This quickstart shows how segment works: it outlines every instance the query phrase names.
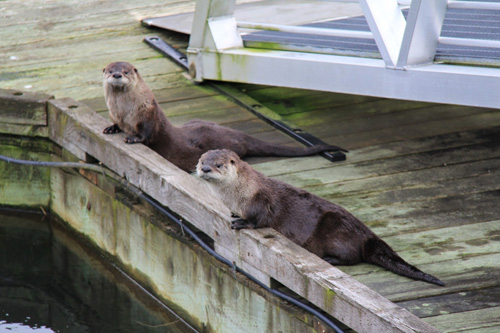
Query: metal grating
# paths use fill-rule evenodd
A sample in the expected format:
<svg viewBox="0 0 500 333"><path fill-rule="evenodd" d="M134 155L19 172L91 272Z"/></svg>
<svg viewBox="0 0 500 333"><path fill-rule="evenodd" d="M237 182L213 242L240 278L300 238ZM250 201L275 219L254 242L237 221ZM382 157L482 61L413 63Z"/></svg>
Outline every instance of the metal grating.
<svg viewBox="0 0 500 333"><path fill-rule="evenodd" d="M382 58L373 39L363 39L321 36L271 31L257 31L242 36L246 47L250 47L333 54L359 56L363 57ZM442 37L448 37L493 40L500 40L500 11L486 10L470 10L449 8L446 13L441 34ZM435 60L439 62L470 64L494 66L500 66L500 49L494 48L447 45L440 44L437 50ZM310 27L365 31L369 31L368 24L364 16L348 18L304 25ZM407 9L403 13L407 16Z"/></svg>

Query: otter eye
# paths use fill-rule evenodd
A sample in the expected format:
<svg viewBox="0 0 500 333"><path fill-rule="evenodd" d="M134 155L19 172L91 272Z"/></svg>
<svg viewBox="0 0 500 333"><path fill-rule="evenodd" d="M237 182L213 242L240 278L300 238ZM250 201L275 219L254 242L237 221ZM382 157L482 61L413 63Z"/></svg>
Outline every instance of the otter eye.
<svg viewBox="0 0 500 333"><path fill-rule="evenodd" d="M216 166L219 170L222 166L222 164L216 164Z"/></svg>
<svg viewBox="0 0 500 333"><path fill-rule="evenodd" d="M125 71L124 74L127 75L130 73L127 71Z"/></svg>

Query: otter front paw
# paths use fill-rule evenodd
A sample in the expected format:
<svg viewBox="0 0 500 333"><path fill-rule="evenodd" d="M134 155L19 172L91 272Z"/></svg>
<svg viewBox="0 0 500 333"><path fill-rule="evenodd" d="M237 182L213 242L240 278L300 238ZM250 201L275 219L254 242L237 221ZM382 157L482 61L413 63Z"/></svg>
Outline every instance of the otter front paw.
<svg viewBox="0 0 500 333"><path fill-rule="evenodd" d="M137 143L141 143L145 140L140 136L129 136L124 139L125 143L132 144Z"/></svg>
<svg viewBox="0 0 500 333"><path fill-rule="evenodd" d="M231 228L236 230L245 229L247 228L254 229L254 225L245 220L241 219L237 219L237 220L232 221Z"/></svg>
<svg viewBox="0 0 500 333"><path fill-rule="evenodd" d="M115 134L121 132L121 129L119 128L117 124L113 124L112 126L106 127L103 131L104 134Z"/></svg>

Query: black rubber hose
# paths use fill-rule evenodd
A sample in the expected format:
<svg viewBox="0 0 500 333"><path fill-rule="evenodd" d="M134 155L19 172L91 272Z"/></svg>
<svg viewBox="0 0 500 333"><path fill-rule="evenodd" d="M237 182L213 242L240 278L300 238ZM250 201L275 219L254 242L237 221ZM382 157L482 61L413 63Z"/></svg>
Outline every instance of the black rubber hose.
<svg viewBox="0 0 500 333"><path fill-rule="evenodd" d="M153 206L170 219L180 226L184 230L205 250L219 261L229 266L263 288L267 291L287 301L312 314L322 321L328 326L338 333L344 333L341 329L327 317L315 309L300 301L277 290L268 287L257 279L217 253L204 242L201 238L174 215L150 197L121 177L104 168L102 165L98 165L86 163L72 162L60 162L32 161L16 159L0 155L0 159L9 163L44 167L67 168L80 168L99 172L109 177L118 182Z"/></svg>

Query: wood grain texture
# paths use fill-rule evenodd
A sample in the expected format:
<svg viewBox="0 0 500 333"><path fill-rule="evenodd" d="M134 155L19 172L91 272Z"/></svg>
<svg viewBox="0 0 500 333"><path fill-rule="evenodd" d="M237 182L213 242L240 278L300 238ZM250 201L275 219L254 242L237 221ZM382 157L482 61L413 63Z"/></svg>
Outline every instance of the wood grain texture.
<svg viewBox="0 0 500 333"><path fill-rule="evenodd" d="M75 149L86 152L164 205L171 209L211 237L224 254L232 253L234 257L228 259L232 261L244 262L262 272L264 277L270 276L356 330L365 331L373 330L407 332L435 332L434 328L426 324L406 310L396 306L339 270L301 248L271 229L247 230L236 232L230 229L229 211L194 177L180 170L143 145L126 145L123 141L123 135L103 135L102 130L106 125L107 121L85 105L69 99L57 99L49 103L49 118L50 138L70 151Z"/></svg>
<svg viewBox="0 0 500 333"><path fill-rule="evenodd" d="M320 157L273 159L249 159L257 169L269 176L284 180L340 204L358 216L411 263L443 279L448 285L443 290L406 279L368 264L338 268L389 299L396 301L415 315L424 316L441 331L458 330L456 322L462 324L465 331L494 332L499 326L490 312L480 315L486 308L474 305L485 301L485 295L498 289L500 220L498 207L500 115L499 110L462 107L290 89L274 88L244 84L236 85L226 83L221 85L247 103L259 105L266 115L310 132L325 141L351 149L346 161L333 164ZM101 81L101 69L112 61L128 61L136 65L173 122L178 125L198 117L243 130L271 142L291 144L291 140L258 122L248 112L219 97L210 102L217 92L205 86L194 85L179 68L142 42L145 36L158 35L181 50L185 50L188 39L178 34L148 29L140 25L141 18L182 13L194 10L194 1L75 1L30 2L16 0L2 2L0 14L0 51L4 56L0 62L0 88L27 91L31 90L85 102L107 117ZM140 147L124 147L120 137L102 137L98 125L90 138L75 123L63 143L82 160L90 156L83 150L113 143L109 158L131 162L119 171L138 182L138 186L161 185L158 195L175 202L189 198L186 193L171 197L168 182L178 174L164 175L163 162ZM20 123L13 124L0 123L0 132L24 135L48 136L48 129L44 125ZM160 176L146 175L140 163L127 157L131 150L152 163L151 170L163 170ZM220 234L221 252L233 253L228 247L237 240L234 233ZM225 220L200 221L210 231L227 228ZM478 325L468 326L459 316L470 311L480 318ZM451 312L446 305L447 295L459 296L461 307ZM180 210L195 209L179 201ZM39 114L27 121L43 122ZM257 242L251 251L264 251ZM248 252L234 253L235 258L244 257ZM202 208L201 217L212 218ZM432 308L431 316L426 315L425 308ZM87 139L85 146L75 143ZM270 277L262 273L263 280Z"/></svg>

